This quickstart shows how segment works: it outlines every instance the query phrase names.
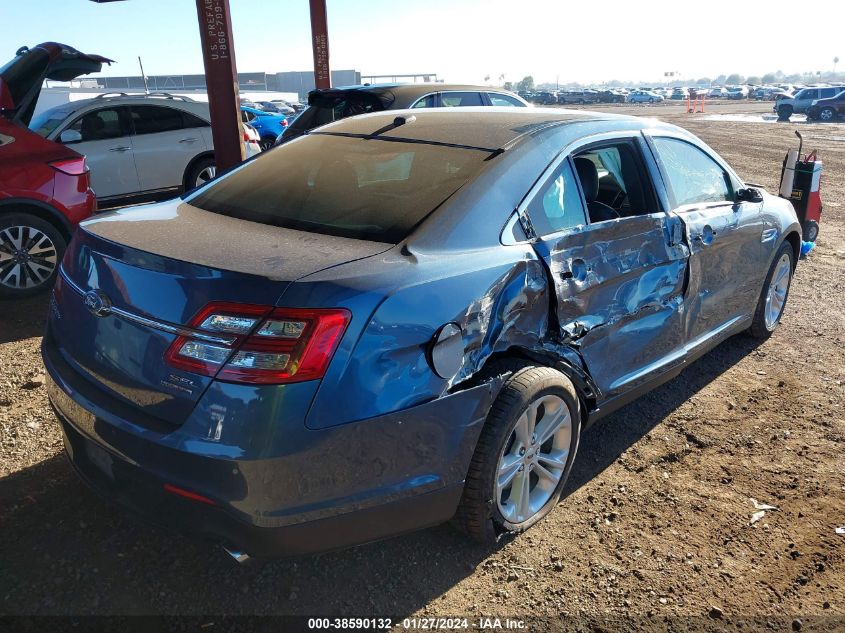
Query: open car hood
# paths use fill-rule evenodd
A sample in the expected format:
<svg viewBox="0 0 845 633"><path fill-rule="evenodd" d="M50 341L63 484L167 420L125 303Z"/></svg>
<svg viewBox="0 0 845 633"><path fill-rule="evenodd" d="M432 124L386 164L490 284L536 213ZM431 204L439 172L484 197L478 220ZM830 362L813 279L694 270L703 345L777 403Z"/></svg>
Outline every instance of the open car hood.
<svg viewBox="0 0 845 633"><path fill-rule="evenodd" d="M11 61L0 68L0 112L7 118L25 125L29 124L44 80L69 81L82 75L101 71L103 63L112 63L110 59L97 55L88 55L64 44L53 42L46 42L32 48L22 47Z"/></svg>

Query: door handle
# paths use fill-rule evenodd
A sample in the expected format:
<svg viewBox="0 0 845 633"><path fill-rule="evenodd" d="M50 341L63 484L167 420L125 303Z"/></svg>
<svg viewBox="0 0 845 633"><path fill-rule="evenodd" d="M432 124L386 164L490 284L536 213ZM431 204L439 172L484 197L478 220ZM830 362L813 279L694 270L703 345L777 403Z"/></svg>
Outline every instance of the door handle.
<svg viewBox="0 0 845 633"><path fill-rule="evenodd" d="M197 141L197 138L193 137L187 137L189 138L184 138L179 140L178 142L181 143L192 143Z"/></svg>
<svg viewBox="0 0 845 633"><path fill-rule="evenodd" d="M111 148L108 150L111 152L125 152L131 150L131 147L127 146L121 146L117 147Z"/></svg>

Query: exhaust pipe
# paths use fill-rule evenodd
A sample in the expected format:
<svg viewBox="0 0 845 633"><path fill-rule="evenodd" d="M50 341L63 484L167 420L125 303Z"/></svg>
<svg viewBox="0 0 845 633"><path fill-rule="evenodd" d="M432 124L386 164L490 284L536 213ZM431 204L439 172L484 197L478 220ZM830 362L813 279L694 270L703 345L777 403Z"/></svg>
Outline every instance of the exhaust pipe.
<svg viewBox="0 0 845 633"><path fill-rule="evenodd" d="M251 560L250 556L246 553L234 550L231 550L223 545L223 548L229 556L233 559L238 563L242 565L246 563Z"/></svg>

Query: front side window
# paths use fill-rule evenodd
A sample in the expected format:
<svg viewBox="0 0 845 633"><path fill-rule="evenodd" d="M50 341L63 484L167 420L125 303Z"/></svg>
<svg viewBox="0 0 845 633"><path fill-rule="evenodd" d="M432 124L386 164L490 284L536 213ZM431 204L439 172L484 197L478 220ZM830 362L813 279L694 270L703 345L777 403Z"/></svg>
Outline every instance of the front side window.
<svg viewBox="0 0 845 633"><path fill-rule="evenodd" d="M723 168L700 148L679 139L655 137L654 143L661 162L667 175L676 207L690 204L733 201L733 194L728 175Z"/></svg>
<svg viewBox="0 0 845 633"><path fill-rule="evenodd" d="M112 139L124 136L124 128L122 124L119 110L116 108L106 108L87 113L75 121L68 129L78 131L81 136L81 142L85 142Z"/></svg>
<svg viewBox="0 0 845 633"><path fill-rule="evenodd" d="M586 217L581 197L569 161L565 159L549 178L528 206L528 213L537 234L542 236L576 226L586 224Z"/></svg>
<svg viewBox="0 0 845 633"><path fill-rule="evenodd" d="M480 93L476 92L445 92L441 94L441 105L444 107L457 107L478 106L482 106L483 104Z"/></svg>
<svg viewBox="0 0 845 633"><path fill-rule="evenodd" d="M131 116L135 135L151 134L179 130L184 129L184 123L181 111L169 107L148 105L143 106L131 106Z"/></svg>

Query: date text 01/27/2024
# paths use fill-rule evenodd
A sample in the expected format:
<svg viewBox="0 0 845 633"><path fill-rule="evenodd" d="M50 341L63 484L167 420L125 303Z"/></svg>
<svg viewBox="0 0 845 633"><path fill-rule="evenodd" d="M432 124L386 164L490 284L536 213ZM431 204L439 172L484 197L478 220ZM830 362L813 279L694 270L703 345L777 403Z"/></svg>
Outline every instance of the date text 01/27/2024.
<svg viewBox="0 0 845 633"><path fill-rule="evenodd" d="M525 630L526 626L524 620L507 618L487 617L482 617L472 620L468 618L438 618L414 617L397 620L390 618L371 617L373 618L309 618L307 627L312 630L350 630L363 629L390 630L396 628L411 630Z"/></svg>

